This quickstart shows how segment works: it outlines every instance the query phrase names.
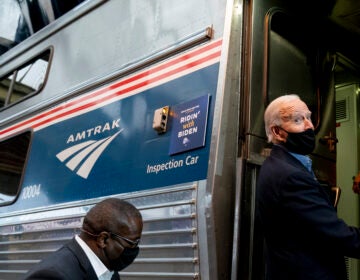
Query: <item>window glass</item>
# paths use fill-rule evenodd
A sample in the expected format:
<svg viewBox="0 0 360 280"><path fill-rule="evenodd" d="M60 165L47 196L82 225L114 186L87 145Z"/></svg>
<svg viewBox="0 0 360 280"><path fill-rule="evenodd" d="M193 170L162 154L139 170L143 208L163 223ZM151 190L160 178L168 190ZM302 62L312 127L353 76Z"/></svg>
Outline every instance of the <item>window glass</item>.
<svg viewBox="0 0 360 280"><path fill-rule="evenodd" d="M48 70L50 55L50 50L47 50L46 52L27 63L21 67L17 69L11 74L0 80L0 106L5 107L9 105L17 102L33 94L38 93L44 84Z"/></svg>
<svg viewBox="0 0 360 280"><path fill-rule="evenodd" d="M19 191L22 176L24 169L25 163L30 141L31 131L26 132L0 142L0 204L6 204L10 203L14 201Z"/></svg>
<svg viewBox="0 0 360 280"><path fill-rule="evenodd" d="M5 105L6 100L8 93L8 91L10 87L11 79L9 75L1 80L0 81L0 108L4 107Z"/></svg>

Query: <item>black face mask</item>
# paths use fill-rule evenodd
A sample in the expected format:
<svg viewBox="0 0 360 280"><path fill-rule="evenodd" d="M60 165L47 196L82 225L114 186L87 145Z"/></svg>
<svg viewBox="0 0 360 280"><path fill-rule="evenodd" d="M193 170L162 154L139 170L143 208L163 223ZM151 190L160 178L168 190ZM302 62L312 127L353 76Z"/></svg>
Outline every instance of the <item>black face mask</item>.
<svg viewBox="0 0 360 280"><path fill-rule="evenodd" d="M291 152L298 153L298 154L307 155L311 153L314 150L315 146L315 135L314 130L310 129L308 129L303 132L297 133L289 132L280 127L280 129L284 130L288 134L286 142L282 144Z"/></svg>
<svg viewBox="0 0 360 280"><path fill-rule="evenodd" d="M116 271L120 271L127 267L128 266L134 261L137 256L139 252L139 247L134 247L136 248L125 248L120 257L114 260L110 260L108 257L111 269ZM105 255L107 256L106 252L105 250Z"/></svg>

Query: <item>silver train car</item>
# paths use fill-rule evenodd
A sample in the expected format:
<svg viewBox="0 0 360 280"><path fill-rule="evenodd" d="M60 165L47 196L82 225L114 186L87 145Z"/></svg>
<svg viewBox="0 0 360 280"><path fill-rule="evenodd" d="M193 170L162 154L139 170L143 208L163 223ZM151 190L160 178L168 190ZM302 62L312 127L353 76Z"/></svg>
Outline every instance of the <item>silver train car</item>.
<svg viewBox="0 0 360 280"><path fill-rule="evenodd" d="M316 128L317 146L312 156L315 174L332 196L340 216L350 224L359 226L359 197L352 189L352 179L360 170L360 142L359 83L360 3L355 1L209 0L152 0L68 0L2 0L0 4L0 279L20 279L29 269L78 233L85 213L96 203L107 197L117 197L128 200L139 208L144 218L144 230L140 246L140 254L133 264L120 273L122 279L213 280L243 279L262 280L264 272L262 239L255 222L255 189L258 170L271 149L266 140L263 121L264 108L273 99L285 93L297 93L310 107ZM357 260L347 259L349 280L359 279L360 266Z"/></svg>

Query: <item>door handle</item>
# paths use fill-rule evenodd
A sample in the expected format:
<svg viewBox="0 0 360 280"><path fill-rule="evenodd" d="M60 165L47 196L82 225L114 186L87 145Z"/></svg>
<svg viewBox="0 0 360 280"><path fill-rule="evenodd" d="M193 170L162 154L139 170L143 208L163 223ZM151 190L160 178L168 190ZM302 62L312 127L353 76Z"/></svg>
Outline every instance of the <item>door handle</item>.
<svg viewBox="0 0 360 280"><path fill-rule="evenodd" d="M335 137L334 137L332 132L330 132L329 135L324 136L319 139L319 142L324 145L327 145L330 152L335 152L335 147L338 142L338 139Z"/></svg>
<svg viewBox="0 0 360 280"><path fill-rule="evenodd" d="M340 198L341 192L341 188L337 186L333 187L331 187L331 189L334 193L335 194L334 196L334 200L333 204L336 209L337 206Z"/></svg>

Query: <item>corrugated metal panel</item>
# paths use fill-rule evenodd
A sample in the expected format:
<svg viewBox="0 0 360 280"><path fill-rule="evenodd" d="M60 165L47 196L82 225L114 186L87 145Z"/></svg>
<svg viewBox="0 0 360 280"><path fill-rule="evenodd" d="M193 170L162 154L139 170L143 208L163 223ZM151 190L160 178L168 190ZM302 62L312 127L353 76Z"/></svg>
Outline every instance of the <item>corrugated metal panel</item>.
<svg viewBox="0 0 360 280"><path fill-rule="evenodd" d="M168 279L197 279L199 270L198 257L197 226L196 215L196 184L187 185L147 192L136 193L127 197L122 197L137 206L140 210L144 219L144 228L140 248L140 254L133 264L121 273L122 279ZM79 232L84 213L94 204L87 201L80 205L73 206L67 205L64 209L60 208L38 211L33 215L29 213L13 216L14 221L25 221L21 223L8 224L0 227L0 279L18 279L35 264L57 249ZM63 213L67 213L64 217Z"/></svg>

